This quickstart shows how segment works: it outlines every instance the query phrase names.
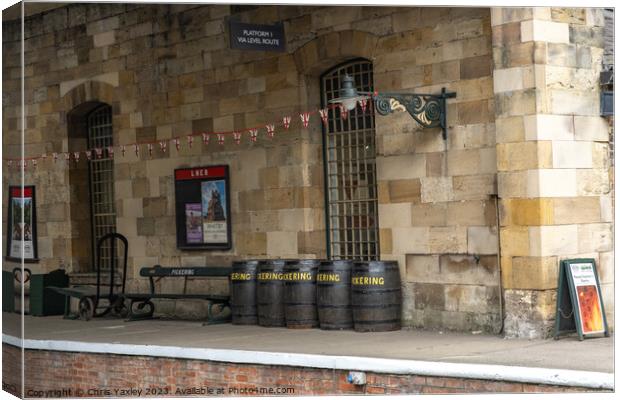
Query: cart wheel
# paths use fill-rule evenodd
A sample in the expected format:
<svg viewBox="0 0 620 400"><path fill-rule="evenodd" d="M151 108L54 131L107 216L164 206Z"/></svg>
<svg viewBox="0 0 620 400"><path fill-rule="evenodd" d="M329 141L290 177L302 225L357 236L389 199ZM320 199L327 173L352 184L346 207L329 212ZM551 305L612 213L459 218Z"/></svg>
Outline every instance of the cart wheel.
<svg viewBox="0 0 620 400"><path fill-rule="evenodd" d="M154 304L149 300L138 302L132 302L130 306L131 310L131 314L138 318L148 318L152 316L154 311ZM134 305L138 305L135 307L134 309ZM145 309L146 306L146 311Z"/></svg>
<svg viewBox="0 0 620 400"><path fill-rule="evenodd" d="M113 308L114 313L121 317L122 318L126 318L129 313L129 310L124 301L122 298L120 298L116 300L114 305Z"/></svg>
<svg viewBox="0 0 620 400"><path fill-rule="evenodd" d="M91 298L89 297L85 297L79 300L78 312L80 319L87 321L91 319L93 317L94 313L94 304Z"/></svg>

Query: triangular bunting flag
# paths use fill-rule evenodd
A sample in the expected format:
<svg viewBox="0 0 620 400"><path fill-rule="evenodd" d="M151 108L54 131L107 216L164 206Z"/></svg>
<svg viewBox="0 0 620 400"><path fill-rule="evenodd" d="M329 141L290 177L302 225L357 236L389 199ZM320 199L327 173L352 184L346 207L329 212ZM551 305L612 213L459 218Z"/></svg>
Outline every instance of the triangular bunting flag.
<svg viewBox="0 0 620 400"><path fill-rule="evenodd" d="M346 120L348 117L348 110L342 105L340 105L340 113L341 119L342 119Z"/></svg>
<svg viewBox="0 0 620 400"><path fill-rule="evenodd" d="M291 118L290 116L287 116L283 117L283 125L286 130L288 130L290 126Z"/></svg>
<svg viewBox="0 0 620 400"><path fill-rule="evenodd" d="M325 126L327 126L328 120L328 109L326 108L324 109L319 109L319 113L321 117L321 119Z"/></svg>
<svg viewBox="0 0 620 400"><path fill-rule="evenodd" d="M310 115L308 112L305 112L300 114L300 118L302 122L303 127L306 128L307 128L309 123Z"/></svg>
<svg viewBox="0 0 620 400"><path fill-rule="evenodd" d="M218 139L218 143L221 145L224 145L225 143L225 135L221 134L219 134L217 135Z"/></svg>
<svg viewBox="0 0 620 400"><path fill-rule="evenodd" d="M255 142L257 141L258 129L250 129L249 132L250 136L250 140L253 142Z"/></svg>
<svg viewBox="0 0 620 400"><path fill-rule="evenodd" d="M269 138L273 138L275 133L275 125L273 124L268 124L267 126L266 124L267 135Z"/></svg>

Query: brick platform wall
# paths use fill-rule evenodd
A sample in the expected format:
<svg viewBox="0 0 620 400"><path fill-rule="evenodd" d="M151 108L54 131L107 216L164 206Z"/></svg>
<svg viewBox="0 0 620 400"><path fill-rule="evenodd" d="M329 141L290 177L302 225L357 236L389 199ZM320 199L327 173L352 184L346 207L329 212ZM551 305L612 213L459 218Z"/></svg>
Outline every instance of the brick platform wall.
<svg viewBox="0 0 620 400"><path fill-rule="evenodd" d="M65 390L61 397L127 397L119 395L115 390L142 389L141 396L148 395L145 390L160 390L167 388L169 395L232 395L249 394L248 388L280 390L287 389L286 395L367 394L465 393L500 392L508 393L533 392L572 392L593 391L590 389L474 379L367 373L367 385L358 386L347 383L346 378L348 371L327 369L238 364L193 360L137 356L113 355L27 350L25 354L25 369L26 390L28 397L54 397L54 390ZM11 388L19 388L19 349L3 343L3 388L16 394ZM158 397L166 394L162 391L150 394ZM127 395L138 396L135 392ZM280 391L270 395L284 393Z"/></svg>

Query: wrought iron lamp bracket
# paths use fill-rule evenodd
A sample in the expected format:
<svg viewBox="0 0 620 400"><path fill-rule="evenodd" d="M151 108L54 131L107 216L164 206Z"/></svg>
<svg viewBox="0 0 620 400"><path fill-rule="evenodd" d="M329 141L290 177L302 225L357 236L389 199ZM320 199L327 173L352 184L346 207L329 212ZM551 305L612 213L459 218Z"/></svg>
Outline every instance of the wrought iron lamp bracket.
<svg viewBox="0 0 620 400"><path fill-rule="evenodd" d="M442 88L441 94L392 93L380 93L376 92L367 94L371 96L374 102L376 111L381 115L387 115L394 112L401 111L407 111L415 121L425 128L441 127L443 140L447 140L446 103L446 99L456 97L456 92L446 92L446 88Z"/></svg>

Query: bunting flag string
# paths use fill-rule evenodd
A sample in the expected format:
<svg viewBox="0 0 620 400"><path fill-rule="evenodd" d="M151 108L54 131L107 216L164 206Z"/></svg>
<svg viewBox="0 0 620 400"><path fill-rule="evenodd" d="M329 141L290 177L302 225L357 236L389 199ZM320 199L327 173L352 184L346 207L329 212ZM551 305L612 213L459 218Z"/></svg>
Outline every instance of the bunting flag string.
<svg viewBox="0 0 620 400"><path fill-rule="evenodd" d="M85 160L108 158L114 158L115 146L124 158L126 153L126 146L132 146L136 157L140 158L140 147L146 145L149 157L153 157L153 146L158 145L160 152L164 154L167 152L168 144L175 146L177 152L181 151L181 137L175 137L170 139L156 140L149 142L138 142L114 146L98 147L81 151L65 152L51 152L49 156L45 153L35 157L19 158L5 158L9 167L27 167L30 163L34 168L40 162L49 158L55 163L62 154L69 165L72 158L77 164L80 160L80 153L84 152ZM215 136L219 145L225 145L227 135L232 135L234 144L240 144L245 133L247 133L251 142L257 142L260 131L264 128L267 138L273 139L275 135L277 126L281 126L285 131L291 129L292 117L288 115L282 117L279 123L270 123L238 131L218 132L202 132L186 134L187 148L192 148L195 136L202 137L203 145L208 145L211 136ZM318 114L323 124L327 126L330 109L338 109L340 117L344 120L348 118L349 112L339 104L331 104L324 108L299 113L299 120L303 128L308 128L312 114ZM368 98L357 101L362 114L371 111L372 101Z"/></svg>

